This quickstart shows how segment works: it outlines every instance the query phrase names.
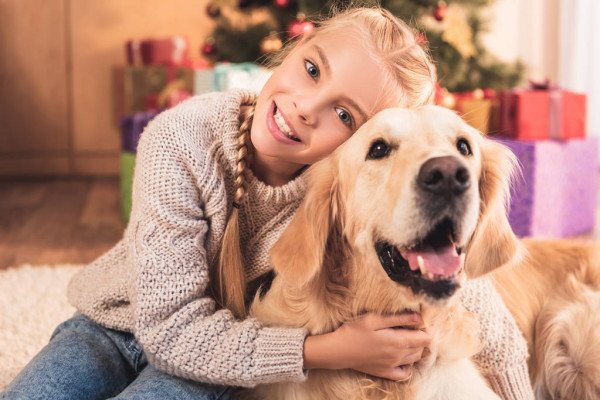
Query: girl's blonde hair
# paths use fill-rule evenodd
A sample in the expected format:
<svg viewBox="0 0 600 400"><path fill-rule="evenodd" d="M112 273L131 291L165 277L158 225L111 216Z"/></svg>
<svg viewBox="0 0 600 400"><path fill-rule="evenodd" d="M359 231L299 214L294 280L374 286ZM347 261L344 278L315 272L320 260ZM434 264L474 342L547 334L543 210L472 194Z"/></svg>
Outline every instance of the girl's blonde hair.
<svg viewBox="0 0 600 400"><path fill-rule="evenodd" d="M398 106L414 107L430 103L434 95L436 76L434 67L426 50L418 43L416 35L405 23L394 16L391 12L379 7L353 7L343 10L333 10L330 16L319 23L312 34L298 42L290 42L268 62L269 66L274 67L279 65L298 43L304 43L325 34L334 34L340 31L357 33L356 39L361 41L368 53L381 64L389 80L396 85L385 85L390 88L379 96L393 100ZM246 194L246 169L248 165L249 143L254 108L254 102L250 110L244 117L239 132L234 207L227 224L221 247L213 285L216 299L222 307L229 308L237 318L244 318L247 312L245 304L246 278L240 243L239 226L239 207L242 203ZM251 99L246 99L245 104L251 103Z"/></svg>

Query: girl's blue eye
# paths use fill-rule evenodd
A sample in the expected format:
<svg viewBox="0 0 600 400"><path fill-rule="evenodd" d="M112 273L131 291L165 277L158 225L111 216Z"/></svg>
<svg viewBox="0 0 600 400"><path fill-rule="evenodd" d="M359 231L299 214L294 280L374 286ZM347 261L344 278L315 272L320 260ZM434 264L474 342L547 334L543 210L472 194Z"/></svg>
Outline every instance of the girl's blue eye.
<svg viewBox="0 0 600 400"><path fill-rule="evenodd" d="M336 111L341 121L345 124L351 126L353 121L352 122L352 118L349 112L341 108L336 108Z"/></svg>
<svg viewBox="0 0 600 400"><path fill-rule="evenodd" d="M307 60L305 60L305 68L308 73L312 78L316 78L319 77L319 71L317 67L311 62Z"/></svg>

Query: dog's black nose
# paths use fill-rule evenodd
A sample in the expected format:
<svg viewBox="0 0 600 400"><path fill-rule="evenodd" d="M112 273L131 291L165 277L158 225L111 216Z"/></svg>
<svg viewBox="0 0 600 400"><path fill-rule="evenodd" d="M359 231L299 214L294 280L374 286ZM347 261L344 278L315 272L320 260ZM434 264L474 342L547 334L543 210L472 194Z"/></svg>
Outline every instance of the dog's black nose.
<svg viewBox="0 0 600 400"><path fill-rule="evenodd" d="M470 177L469 172L462 162L455 157L451 156L431 158L421 166L417 179L418 185L426 191L431 192L437 195L447 196L463 194L470 186Z"/></svg>

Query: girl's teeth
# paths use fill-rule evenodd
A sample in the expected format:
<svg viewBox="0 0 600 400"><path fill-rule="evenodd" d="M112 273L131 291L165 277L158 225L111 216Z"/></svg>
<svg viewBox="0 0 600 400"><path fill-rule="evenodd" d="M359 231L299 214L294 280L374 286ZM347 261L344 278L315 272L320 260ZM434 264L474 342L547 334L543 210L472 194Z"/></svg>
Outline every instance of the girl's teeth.
<svg viewBox="0 0 600 400"><path fill-rule="evenodd" d="M292 134L290 128L285 121L285 120L281 114L278 109L276 109L274 114L274 118L276 123L279 128L285 135L294 140L299 141L299 139Z"/></svg>

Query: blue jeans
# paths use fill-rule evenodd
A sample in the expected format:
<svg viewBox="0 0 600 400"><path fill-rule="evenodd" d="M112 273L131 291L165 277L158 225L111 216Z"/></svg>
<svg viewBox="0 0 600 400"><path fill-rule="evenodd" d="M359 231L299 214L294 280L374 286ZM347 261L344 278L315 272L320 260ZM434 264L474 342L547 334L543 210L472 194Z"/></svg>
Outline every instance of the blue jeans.
<svg viewBox="0 0 600 400"><path fill-rule="evenodd" d="M81 314L77 314L56 328L47 346L42 349L18 375L0 396L3 399L50 399L54 400L71 399L165 399L225 400L230 398L233 388L200 383L169 375L158 370L148 362L142 348L136 341L132 334L108 329L103 327Z"/></svg>

